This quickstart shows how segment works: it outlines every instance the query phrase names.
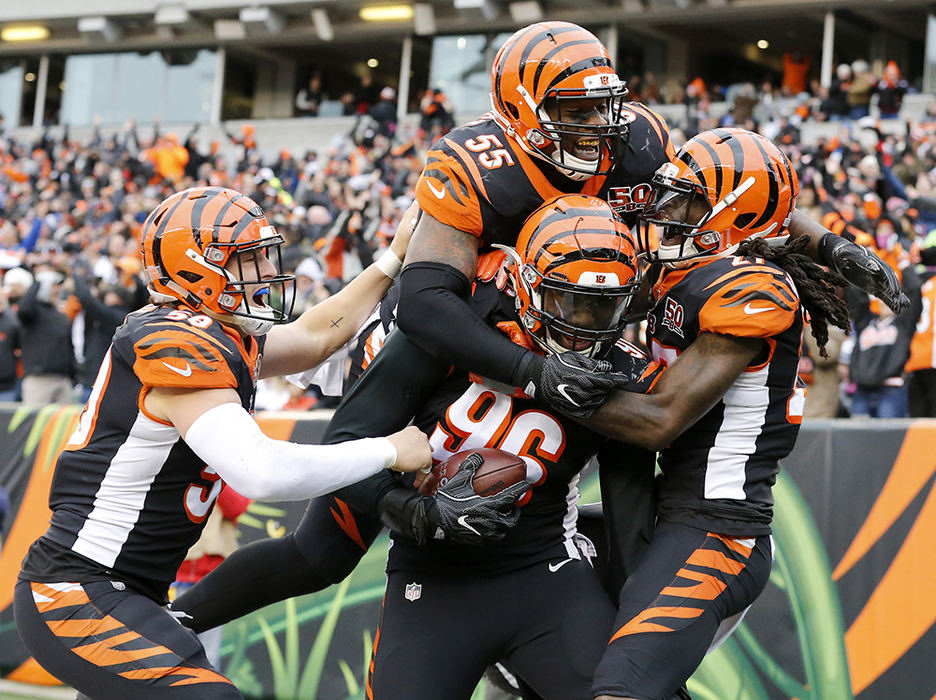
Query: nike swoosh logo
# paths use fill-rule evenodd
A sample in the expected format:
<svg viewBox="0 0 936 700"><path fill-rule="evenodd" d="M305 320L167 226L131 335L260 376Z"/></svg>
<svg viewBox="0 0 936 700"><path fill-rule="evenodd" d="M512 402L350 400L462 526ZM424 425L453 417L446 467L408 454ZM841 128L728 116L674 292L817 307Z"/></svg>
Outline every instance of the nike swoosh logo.
<svg viewBox="0 0 936 700"><path fill-rule="evenodd" d="M440 189L436 189L431 182L427 181L427 185L436 197L441 200L445 197L446 191L444 187Z"/></svg>
<svg viewBox="0 0 936 700"><path fill-rule="evenodd" d="M569 384L559 384L556 388L559 393L568 401L575 406L580 407L580 404L576 401L567 393L566 388Z"/></svg>
<svg viewBox="0 0 936 700"><path fill-rule="evenodd" d="M169 369L184 377L190 377L192 373L192 369L191 365L187 361L184 370L163 361L162 364Z"/></svg>
<svg viewBox="0 0 936 700"><path fill-rule="evenodd" d="M475 529L472 525L467 522L467 515L463 515L457 518L457 522L468 530L472 532L476 535L480 537L481 533Z"/></svg>
<svg viewBox="0 0 936 700"><path fill-rule="evenodd" d="M548 566L549 571L554 573L564 566L575 559L572 558L568 558L556 564L550 563Z"/></svg>
<svg viewBox="0 0 936 700"><path fill-rule="evenodd" d="M773 310L775 307L752 307L751 303L747 303L743 309L746 314L751 315L764 312Z"/></svg>

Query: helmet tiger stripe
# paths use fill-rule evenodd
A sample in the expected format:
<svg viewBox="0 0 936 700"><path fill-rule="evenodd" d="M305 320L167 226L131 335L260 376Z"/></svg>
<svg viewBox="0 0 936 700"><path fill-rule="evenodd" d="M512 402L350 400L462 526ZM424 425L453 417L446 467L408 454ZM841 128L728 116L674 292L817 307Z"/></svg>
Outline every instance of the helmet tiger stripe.
<svg viewBox="0 0 936 700"><path fill-rule="evenodd" d="M152 296L159 303L179 301L193 309L210 313L251 335L265 334L273 324L288 320L291 295L286 288L294 276L282 274L280 250L284 240L267 220L261 208L250 198L233 190L219 187L195 187L171 195L151 212L143 224L141 235L141 251L144 273ZM265 256L275 255L276 275L262 277L257 256L245 269L241 255L254 251ZM226 267L233 258L238 262L237 275ZM268 305L267 298L271 298L278 306Z"/></svg>
<svg viewBox="0 0 936 700"><path fill-rule="evenodd" d="M687 142L676 154L673 161L662 166L653 178L654 190L638 221L638 238L643 254L674 267L677 263L733 254L740 242L748 238L764 238L773 245L781 245L788 237L787 229L799 190L798 178L789 160L777 146L761 135L738 128L719 128L703 132ZM651 240L663 238L655 250L651 248ZM652 227L659 227L661 231L655 233Z"/></svg>
<svg viewBox="0 0 936 700"><path fill-rule="evenodd" d="M547 201L527 218L518 237L516 248L509 251L514 259L511 275L518 313L526 333L547 352L561 352L571 349L595 357L605 354L618 339L627 321L627 314L640 280L634 246L629 229L604 200L584 195L564 195Z"/></svg>

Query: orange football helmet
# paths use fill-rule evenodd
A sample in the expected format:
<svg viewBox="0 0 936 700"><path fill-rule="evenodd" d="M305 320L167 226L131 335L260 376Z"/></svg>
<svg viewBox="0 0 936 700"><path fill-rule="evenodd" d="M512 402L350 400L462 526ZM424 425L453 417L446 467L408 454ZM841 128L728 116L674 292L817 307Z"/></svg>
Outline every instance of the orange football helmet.
<svg viewBox="0 0 936 700"><path fill-rule="evenodd" d="M628 91L614 70L607 50L595 36L580 26L565 22L552 21L533 24L514 33L499 50L492 65L492 104L495 118L524 150L553 164L564 174L574 179L583 179L598 174L606 174L623 152L629 131L627 121L622 118L621 108ZM601 100L596 108L604 123L585 124L584 119L572 120L564 116L582 99ZM595 141L593 158L579 157L563 148L561 137L569 136L586 137Z"/></svg>
<svg viewBox="0 0 936 700"><path fill-rule="evenodd" d="M789 160L778 147L761 135L738 128L719 128L697 134L677 152L673 161L660 167L652 181L653 189L638 220L638 239L642 254L671 268L682 267L692 262L733 254L740 242L748 238L765 238L773 245L782 245L789 236L787 229L799 190L798 178Z"/></svg>
<svg viewBox="0 0 936 700"><path fill-rule="evenodd" d="M517 311L523 327L532 340L547 352L574 350L590 357L601 357L613 346L624 329L632 300L639 286L640 276L630 230L603 199L581 195L564 195L547 201L527 218L520 232L515 249L498 245L511 255L510 277Z"/></svg>
<svg viewBox="0 0 936 700"><path fill-rule="evenodd" d="M282 273L281 247L285 240L266 219L262 210L252 199L233 190L217 187L195 187L173 194L156 207L144 222L141 235L141 248L144 272L152 297L159 303L178 301L194 309L209 312L250 335L264 335L275 324L288 320L294 295L287 287L295 276ZM266 263L262 256L275 266L275 274L264 276L260 266ZM233 258L237 263L237 274L226 268Z"/></svg>

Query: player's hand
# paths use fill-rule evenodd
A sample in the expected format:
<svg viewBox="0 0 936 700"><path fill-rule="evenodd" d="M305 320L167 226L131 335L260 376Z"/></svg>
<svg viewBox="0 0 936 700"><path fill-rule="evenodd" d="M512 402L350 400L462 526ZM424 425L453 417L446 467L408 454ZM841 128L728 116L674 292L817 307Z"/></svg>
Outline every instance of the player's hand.
<svg viewBox="0 0 936 700"><path fill-rule="evenodd" d="M893 311L898 314L910 305L910 300L902 291L896 274L892 268L866 247L849 241L833 234L828 234L821 239L825 249L823 257L830 267L841 275L852 285L880 299Z"/></svg>
<svg viewBox="0 0 936 700"><path fill-rule="evenodd" d="M515 526L520 516L520 510L515 502L530 488L530 484L522 481L507 487L498 493L488 496L480 496L473 491L472 480L477 469L483 462L483 457L474 452L462 462L456 474L436 492L434 507L430 508L429 517L437 522L444 540L462 544L479 546L491 541L503 538L509 529Z"/></svg>
<svg viewBox="0 0 936 700"><path fill-rule="evenodd" d="M401 218L390 247L400 260L404 260L408 246L416 226L419 216L420 209L418 204L415 200L404 213Z"/></svg>
<svg viewBox="0 0 936 700"><path fill-rule="evenodd" d="M632 380L628 374L613 372L611 364L603 360L593 360L573 351L547 356L538 374L532 377L532 387L524 387L526 393L569 416L582 419L591 417L594 412L607 401L610 394L617 389L625 387Z"/></svg>
<svg viewBox="0 0 936 700"><path fill-rule="evenodd" d="M396 471L405 472L410 472L428 468L432 466L431 448L425 434L414 426L409 426L398 432L392 434L387 438L394 446L397 453L396 461L391 468Z"/></svg>

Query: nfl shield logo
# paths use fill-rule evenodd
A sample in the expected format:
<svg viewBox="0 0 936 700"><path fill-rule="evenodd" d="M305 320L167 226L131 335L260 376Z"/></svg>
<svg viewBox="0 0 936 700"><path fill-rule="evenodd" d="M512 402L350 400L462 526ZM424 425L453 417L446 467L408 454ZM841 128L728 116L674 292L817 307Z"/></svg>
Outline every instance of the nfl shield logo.
<svg viewBox="0 0 936 700"><path fill-rule="evenodd" d="M412 601L416 601L421 597L421 593L422 585L418 583L413 582L406 585L404 596L406 600Z"/></svg>

